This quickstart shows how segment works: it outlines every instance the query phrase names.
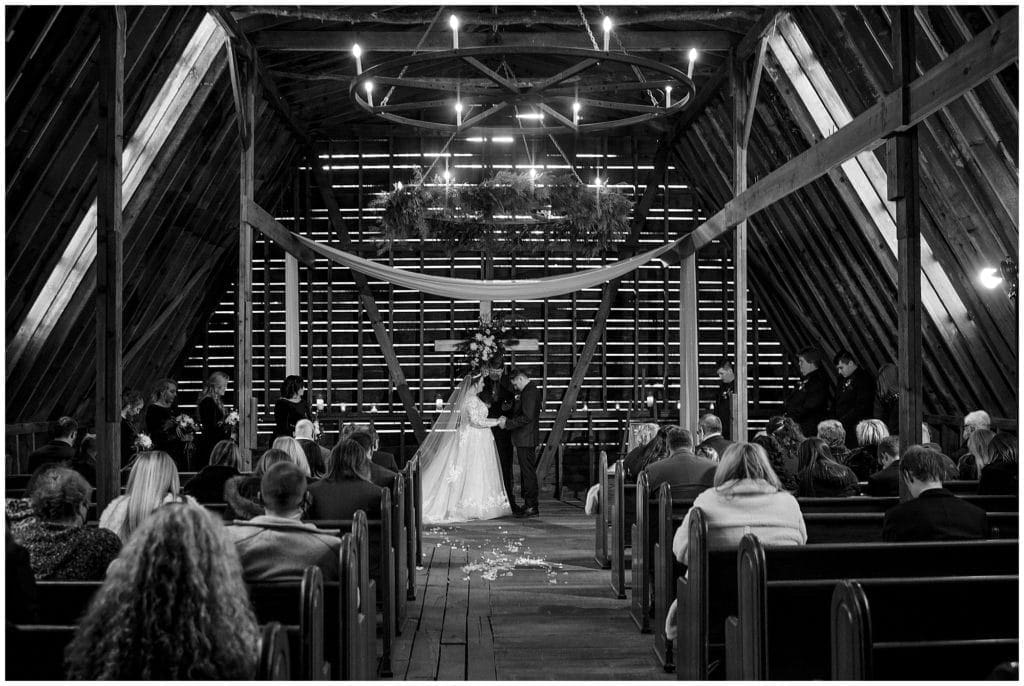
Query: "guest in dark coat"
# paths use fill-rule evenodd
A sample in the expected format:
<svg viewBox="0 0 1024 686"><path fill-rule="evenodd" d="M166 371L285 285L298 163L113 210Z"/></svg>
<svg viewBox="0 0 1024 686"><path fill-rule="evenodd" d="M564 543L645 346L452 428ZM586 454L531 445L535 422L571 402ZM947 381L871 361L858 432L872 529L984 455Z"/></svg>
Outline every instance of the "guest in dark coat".
<svg viewBox="0 0 1024 686"><path fill-rule="evenodd" d="M922 446L911 446L900 459L900 473L913 500L896 505L885 514L882 537L886 541L926 541L972 539L982 539L987 537L989 532L986 513L983 509L965 501L942 487L943 464L938 452Z"/></svg>
<svg viewBox="0 0 1024 686"><path fill-rule="evenodd" d="M78 429L78 423L73 418L65 416L59 419L53 439L35 450L28 456L28 473L34 472L43 465L51 463L69 465L75 457L74 444Z"/></svg>
<svg viewBox="0 0 1024 686"><path fill-rule="evenodd" d="M987 464L989 457L989 444L995 435L992 431L982 428L973 431L967 440L968 451L960 457L957 463L960 480L976 480L980 478L981 471Z"/></svg>
<svg viewBox="0 0 1024 686"><path fill-rule="evenodd" d="M302 377L295 375L288 375L282 386L281 395L275 404L275 421L274 436L293 436L294 429L297 422L302 419L310 419L310 414L307 402L302 396L306 393L306 387Z"/></svg>
<svg viewBox="0 0 1024 686"><path fill-rule="evenodd" d="M878 456L881 469L871 474L867 478L866 495L879 497L899 495L899 438L895 436L888 436L882 440L878 447Z"/></svg>
<svg viewBox="0 0 1024 686"><path fill-rule="evenodd" d="M686 493L679 493L680 498L694 498L702 492L713 485L717 463L693 453L693 440L688 430L672 427L668 433L666 442L670 452L669 456L648 466L645 470L648 475L651 492L656 493L663 483L667 483L675 489L685 489Z"/></svg>
<svg viewBox="0 0 1024 686"><path fill-rule="evenodd" d="M370 481L378 487L387 488L394 494L394 490L397 473L378 464L372 460L374 441L373 435L367 431L360 428L342 432L342 440L350 439L360 444L366 452L368 473Z"/></svg>
<svg viewBox="0 0 1024 686"><path fill-rule="evenodd" d="M827 444L820 438L808 438L803 442L798 450L800 470L798 474L798 497L844 497L857 495L859 490L857 477L849 468L833 460Z"/></svg>
<svg viewBox="0 0 1024 686"><path fill-rule="evenodd" d="M886 363L879 368L877 376L875 394L872 411L873 417L884 421L891 435L898 435L899 429L899 401L898 368L893 363Z"/></svg>
<svg viewBox="0 0 1024 686"><path fill-rule="evenodd" d="M397 473L400 469L393 454L380 450L380 443L379 436L372 424L359 424L351 423L344 426L341 433L341 439L350 438L354 433L361 433L365 434L369 437L371 444L371 459L372 463L389 471Z"/></svg>
<svg viewBox="0 0 1024 686"><path fill-rule="evenodd" d="M637 480L639 473L649 466L667 457L669 453L667 441L668 433L678 427L666 426L661 426L651 440L632 449L624 459L625 474L627 481L633 482Z"/></svg>
<svg viewBox="0 0 1024 686"><path fill-rule="evenodd" d="M722 427L721 432L724 438L731 440L732 405L735 389L735 376L731 361L724 359L718 365L717 372L719 383L710 407L710 414L717 416L720 420Z"/></svg>
<svg viewBox="0 0 1024 686"><path fill-rule="evenodd" d="M699 444L694 451L696 455L702 456L714 462L719 461L725 450L732 442L723 436L723 424L719 417L712 414L706 414L699 420L698 427Z"/></svg>
<svg viewBox="0 0 1024 686"><path fill-rule="evenodd" d="M36 579L69 580L103 580L108 565L119 555L121 543L117 535L109 530L85 526L92 489L82 476L73 470L61 467L47 471L37 482L31 496L35 517L26 519L13 526L11 533L16 542L28 550L33 571Z"/></svg>
<svg viewBox="0 0 1024 686"><path fill-rule="evenodd" d="M370 480L370 464L365 447L352 438L343 440L332 450L326 477L309 487L311 502L306 514L307 519L350 519L357 510L364 510L370 519L380 518L380 502L382 489Z"/></svg>
<svg viewBox="0 0 1024 686"><path fill-rule="evenodd" d="M798 366L802 377L797 387L785 401L785 413L797 422L805 436L813 436L818 423L827 417L827 413L831 398L831 386L827 375L821 367L821 353L813 348L805 348L798 353Z"/></svg>
<svg viewBox="0 0 1024 686"><path fill-rule="evenodd" d="M978 492L983 495L1018 495L1018 448L1016 436L1004 432L995 435L988 444L988 463L981 471Z"/></svg>
<svg viewBox="0 0 1024 686"><path fill-rule="evenodd" d="M208 376L197 404L200 432L190 468L197 472L210 463L211 452L218 443L232 438L234 427L226 422L228 412L223 403L223 399L230 377L224 372L217 371Z"/></svg>
<svg viewBox="0 0 1024 686"><path fill-rule="evenodd" d="M137 423L145 403L141 392L129 389L125 389L122 393L120 426L121 432L121 467L124 468L132 462L138 450L135 443L139 432Z"/></svg>
<svg viewBox="0 0 1024 686"><path fill-rule="evenodd" d="M861 421L872 417L873 405L875 394L875 379L866 371L862 369L849 351L843 350L835 356L834 361L839 377L831 415L842 424L846 432L848 448L856 447L855 436L856 425Z"/></svg>
<svg viewBox="0 0 1024 686"><path fill-rule="evenodd" d="M225 502L224 487L228 480L239 475L240 452L238 446L231 440L222 440L214 446L209 459L209 465L205 466L183 486L183 492L193 497L200 503L218 503Z"/></svg>
<svg viewBox="0 0 1024 686"><path fill-rule="evenodd" d="M170 455L179 471L188 471L185 442L177 430L175 419L178 413L175 403L177 391L177 383L170 379L162 379L157 382L149 404L145 411L145 428L152 441L152 450L162 451Z"/></svg>
<svg viewBox="0 0 1024 686"><path fill-rule="evenodd" d="M93 434L89 434L82 438L77 450L75 457L70 464L70 467L83 476L91 487L95 488L97 483L96 478L96 461L97 455L96 436Z"/></svg>
<svg viewBox="0 0 1024 686"><path fill-rule="evenodd" d="M251 474L242 474L229 478L224 485L224 499L228 506L226 519L248 520L266 513L260 494L261 478L271 466L279 462L288 462L294 464L307 473L309 469L301 449L296 448L297 457L283 449L271 448L263 453L257 462Z"/></svg>

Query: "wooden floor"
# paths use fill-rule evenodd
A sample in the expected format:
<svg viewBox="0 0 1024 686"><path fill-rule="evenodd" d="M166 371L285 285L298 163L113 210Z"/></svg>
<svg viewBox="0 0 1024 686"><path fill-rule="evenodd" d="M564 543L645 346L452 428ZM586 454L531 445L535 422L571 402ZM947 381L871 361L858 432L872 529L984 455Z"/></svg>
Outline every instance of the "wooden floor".
<svg viewBox="0 0 1024 686"><path fill-rule="evenodd" d="M628 600L615 600L609 587L609 571L599 569L593 558L594 518L583 513L582 503L565 503L549 499L541 500L541 517L523 520L511 518L439 527L427 526L424 535L424 568L418 571L417 596L394 649L394 680L651 680L675 678L660 668L652 651L652 634L641 635L628 615Z"/></svg>

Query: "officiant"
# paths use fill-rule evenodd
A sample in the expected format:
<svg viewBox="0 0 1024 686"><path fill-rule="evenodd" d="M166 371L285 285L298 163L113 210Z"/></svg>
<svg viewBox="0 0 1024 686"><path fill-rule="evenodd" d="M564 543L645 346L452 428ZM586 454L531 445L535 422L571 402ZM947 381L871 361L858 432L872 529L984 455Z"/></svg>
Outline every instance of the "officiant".
<svg viewBox="0 0 1024 686"><path fill-rule="evenodd" d="M484 383L484 388L480 395L482 401L488 405L488 418L511 417L515 393L508 370L500 357L491 360ZM513 513L518 514L522 509L514 500L513 473L514 450L510 430L496 426L491 429L496 445L501 467L503 482Z"/></svg>

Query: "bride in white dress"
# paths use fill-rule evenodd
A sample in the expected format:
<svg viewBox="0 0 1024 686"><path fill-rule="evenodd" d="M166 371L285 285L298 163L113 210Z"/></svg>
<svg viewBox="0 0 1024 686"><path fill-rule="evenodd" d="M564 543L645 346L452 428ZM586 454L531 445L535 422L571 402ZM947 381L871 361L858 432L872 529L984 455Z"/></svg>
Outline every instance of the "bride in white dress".
<svg viewBox="0 0 1024 686"><path fill-rule="evenodd" d="M499 459L491 430L500 420L488 418L488 406L477 396L483 388L484 376L466 376L452 396L417 453L420 459L423 501L422 521L431 524L462 522L477 519L490 519L511 515L511 509L504 489Z"/></svg>

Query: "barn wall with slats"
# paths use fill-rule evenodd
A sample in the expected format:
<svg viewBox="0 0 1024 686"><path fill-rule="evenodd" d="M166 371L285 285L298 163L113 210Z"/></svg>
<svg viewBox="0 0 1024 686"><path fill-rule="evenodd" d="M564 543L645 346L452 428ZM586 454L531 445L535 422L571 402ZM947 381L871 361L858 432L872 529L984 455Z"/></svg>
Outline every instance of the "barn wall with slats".
<svg viewBox="0 0 1024 686"><path fill-rule="evenodd" d="M678 266L653 262L623 280L610 315L607 330L595 354L578 401L579 412L570 420L566 441L571 446L585 443L586 403L601 442L611 445L618 441L619 420L603 411L641 409L648 390L656 395L661 418L678 416ZM310 384L309 398L323 397L335 415L345 403L347 415L373 416L374 423L385 435L385 442L411 454L415 444L383 358L347 271L319 258L315 271L300 266L301 369ZM461 336L480 314L473 296L455 301L370 281L416 401L431 421L435 399L447 396L464 372L461 356L435 351L433 341ZM346 226L362 255L375 256L380 208L372 206L375 194L399 182L410 183L416 166L429 167L444 140L394 139L333 141L322 146L321 159L337 196ZM495 302L493 310L527 318L541 350L514 353L514 361L540 378L545 398L543 429L549 429L598 307L600 287L541 301ZM282 250L258 239L254 262L255 392L260 404L260 441L270 440L273 407L285 372L284 258ZM699 264L699 311L702 407L706 408L713 392L717 360L731 348L733 306L730 250L717 243L701 253ZM556 172L569 169L564 159L550 143L532 141L528 149L519 138L512 143L456 141L434 169L439 174L448 163L454 183L476 183L491 169L535 167ZM585 182L599 174L624 193L639 198L657 141L620 137L577 142L572 162ZM756 406L752 423L756 428L780 407L786 376L783 351L756 297L750 298L750 361ZM662 189L649 213L641 244L657 245L687 232L705 218L705 210L684 176L674 169L669 172L667 197ZM193 397L203 373L233 358L233 299L226 291L205 339L197 342L179 377L185 397ZM494 279L525 278L558 274L614 261L619 256L587 257L554 246L550 250L494 257ZM310 186L306 169L301 168L277 209L280 222L316 240L337 245L315 187ZM398 247L378 258L391 265L446 276L483 279L484 256L462 253L451 258L436 248Z"/></svg>

